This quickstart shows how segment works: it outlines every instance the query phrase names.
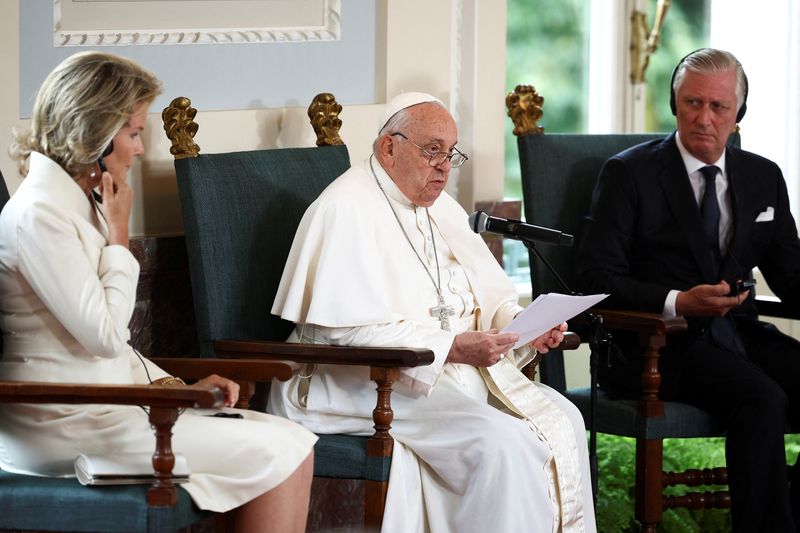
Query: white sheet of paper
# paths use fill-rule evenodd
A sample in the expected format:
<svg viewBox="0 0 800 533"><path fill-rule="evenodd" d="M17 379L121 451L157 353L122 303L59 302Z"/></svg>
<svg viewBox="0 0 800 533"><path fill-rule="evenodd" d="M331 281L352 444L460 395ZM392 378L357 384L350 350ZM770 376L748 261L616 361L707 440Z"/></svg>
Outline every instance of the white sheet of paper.
<svg viewBox="0 0 800 533"><path fill-rule="evenodd" d="M568 320L606 298L608 294L601 294L582 296L577 296L554 293L548 293L539 296L521 312L514 319L502 332L516 332L520 334L519 340L514 347L514 350L530 342L549 330L556 325Z"/></svg>

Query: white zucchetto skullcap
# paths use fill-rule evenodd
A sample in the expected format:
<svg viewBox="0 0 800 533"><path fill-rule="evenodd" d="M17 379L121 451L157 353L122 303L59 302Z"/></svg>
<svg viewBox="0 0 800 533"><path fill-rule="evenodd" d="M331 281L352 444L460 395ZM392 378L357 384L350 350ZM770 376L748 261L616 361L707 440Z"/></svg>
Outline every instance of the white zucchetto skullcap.
<svg viewBox="0 0 800 533"><path fill-rule="evenodd" d="M399 94L386 104L384 112L380 121L378 131L382 130L393 115L402 110L419 104L432 102L445 106L440 100L428 94L419 92L409 92Z"/></svg>

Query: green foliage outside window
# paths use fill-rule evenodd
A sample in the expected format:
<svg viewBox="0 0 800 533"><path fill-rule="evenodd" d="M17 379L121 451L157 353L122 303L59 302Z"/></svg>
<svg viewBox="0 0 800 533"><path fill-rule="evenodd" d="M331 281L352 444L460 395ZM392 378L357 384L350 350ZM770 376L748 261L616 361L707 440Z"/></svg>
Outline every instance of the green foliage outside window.
<svg viewBox="0 0 800 533"><path fill-rule="evenodd" d="M541 95L545 95L544 118L542 122L548 132L577 132L586 131L588 96L588 62L589 56L588 37L590 3L584 0L507 0L507 49L506 92L511 92L519 84L533 85ZM505 198L522 199L521 179L516 138L512 133L513 125L510 119L505 120ZM504 239L504 263L506 271L515 283L530 284L528 253L520 242Z"/></svg>
<svg viewBox="0 0 800 533"><path fill-rule="evenodd" d="M590 0L507 0L507 49L506 92L511 92L517 84L532 84L545 99L542 123L548 132L573 133L585 132L588 124L588 97ZM645 76L647 87L646 131L665 132L674 130L675 122L669 108L669 88L672 71L678 60L693 50L708 44L708 13L710 0L673 0L663 26L659 48L651 57ZM510 198L521 198L520 175L516 141L512 133L511 120L506 119L506 166L505 197ZM649 18L651 22L655 10L656 0L649 0Z"/></svg>
<svg viewBox="0 0 800 533"><path fill-rule="evenodd" d="M589 111L588 107L589 39L591 0L507 0L507 49L506 92L510 92L519 84L532 84L545 99L543 118L540 123L549 133L578 133L587 131ZM667 132L674 130L675 122L669 107L669 89L671 73L678 60L689 52L707 44L709 0L673 0L662 30L659 48L651 57L645 76L647 83L646 131ZM509 118L505 121L505 198L518 199L522 197L520 172L516 139L512 133L513 126ZM506 271L515 283L529 284L528 253L520 243L506 239L504 243L504 263ZM655 11L656 0L649 0L650 22Z"/></svg>
<svg viewBox="0 0 800 533"><path fill-rule="evenodd" d="M692 51L707 45L709 32L708 21L709 1L682 0L673 2L663 25L661 40L658 49L651 57L645 76L647 88L647 101L645 121L645 129L649 132L668 132L675 129L675 119L670 110L669 101L671 75L676 65L681 59ZM651 4L651 14L655 11L654 0Z"/></svg>
<svg viewBox="0 0 800 533"><path fill-rule="evenodd" d="M506 92L512 91L516 85L527 84L535 86L538 92L545 96L545 114L543 122L548 132L578 132L586 130L588 94L588 49L589 3L584 0L508 0L507 25L507 49ZM513 125L508 118L505 125L506 137L505 149L506 170L505 197L510 198L521 198L520 173L516 140L512 133Z"/></svg>
<svg viewBox="0 0 800 533"><path fill-rule="evenodd" d="M635 439L599 434L597 447L599 476L598 499L596 512L598 531L605 533L626 533L640 531L634 516ZM724 439L668 439L664 441L664 471L684 470L688 468L712 468L724 465ZM703 533L707 532L724 533L730 531L730 512L725 509L715 509L691 511L683 509L665 511L658 531L662 533ZM800 452L800 435L787 435L786 440L786 455L788 464L794 464ZM692 490L705 491L721 490L721 487L694 487ZM667 493L679 493L687 487L668 488Z"/></svg>

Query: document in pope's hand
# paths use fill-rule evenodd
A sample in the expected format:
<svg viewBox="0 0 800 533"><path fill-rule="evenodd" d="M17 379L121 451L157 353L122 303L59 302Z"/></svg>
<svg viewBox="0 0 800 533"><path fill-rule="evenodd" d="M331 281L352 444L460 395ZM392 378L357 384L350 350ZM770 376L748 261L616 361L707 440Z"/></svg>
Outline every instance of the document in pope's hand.
<svg viewBox="0 0 800 533"><path fill-rule="evenodd" d="M548 293L539 296L521 312L514 319L502 332L517 332L520 336L513 349L516 349L530 342L560 323L566 321L593 306L607 297L607 294L600 294L584 296L577 296L554 293Z"/></svg>

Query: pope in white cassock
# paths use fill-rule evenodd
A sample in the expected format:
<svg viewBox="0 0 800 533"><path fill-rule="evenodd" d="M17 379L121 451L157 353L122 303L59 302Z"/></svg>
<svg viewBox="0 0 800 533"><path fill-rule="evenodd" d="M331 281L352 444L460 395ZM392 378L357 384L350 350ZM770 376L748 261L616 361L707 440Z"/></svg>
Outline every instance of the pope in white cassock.
<svg viewBox="0 0 800 533"><path fill-rule="evenodd" d="M539 351L544 352L561 342L566 325L561 324L523 348L513 351L517 333L498 333L520 311L516 291L480 237L469 229L466 212L444 190L450 170L468 159L456 148L458 128L441 101L423 93L405 93L389 102L371 156L336 179L307 210L295 237L272 312L298 324L289 342L360 346L429 348L436 354L433 365L404 370L392 396L394 451L382 531L387 532L595 532L584 424L578 410L560 394L541 384L529 382L519 370ZM298 422L314 432L371 435L375 392L367 368L321 365L305 369L288 382L272 384L270 410Z"/></svg>

